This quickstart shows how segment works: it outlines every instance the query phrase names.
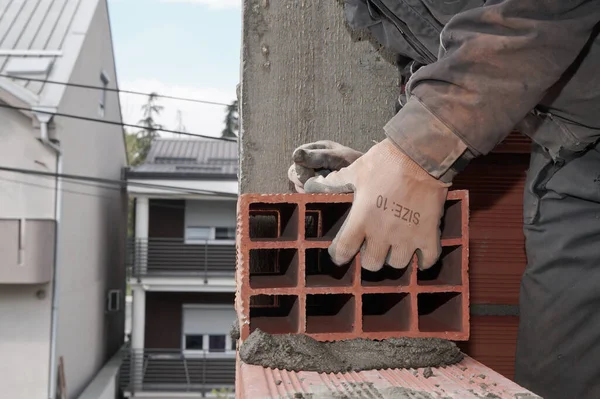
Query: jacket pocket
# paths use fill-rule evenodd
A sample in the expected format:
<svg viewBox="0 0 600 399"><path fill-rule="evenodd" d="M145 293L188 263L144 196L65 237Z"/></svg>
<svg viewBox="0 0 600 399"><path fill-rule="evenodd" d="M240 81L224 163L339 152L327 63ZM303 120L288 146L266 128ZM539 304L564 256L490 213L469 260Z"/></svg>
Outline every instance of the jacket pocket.
<svg viewBox="0 0 600 399"><path fill-rule="evenodd" d="M568 159L579 153L588 149L600 139L600 128L593 128L576 123L557 116L551 113L533 109L515 128L529 137L535 142L547 150L554 160L559 159Z"/></svg>

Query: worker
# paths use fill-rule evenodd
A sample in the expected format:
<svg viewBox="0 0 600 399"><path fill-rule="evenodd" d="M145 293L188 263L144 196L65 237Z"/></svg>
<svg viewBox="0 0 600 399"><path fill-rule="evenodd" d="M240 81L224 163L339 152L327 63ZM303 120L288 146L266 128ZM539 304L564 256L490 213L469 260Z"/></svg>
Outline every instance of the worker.
<svg viewBox="0 0 600 399"><path fill-rule="evenodd" d="M533 141L524 194L524 227L527 261L520 292L520 322L516 358L515 382L547 399L600 399L600 141L600 0L346 0L345 14L352 28L368 28L379 43L398 54L405 90L399 95L400 109L383 128L385 135L364 154L330 141L310 142L296 149L288 175L298 190L313 193L354 193L353 207L328 251L337 265L345 264L360 251L363 268L376 271L385 263L396 268L405 268L416 251L420 269L432 266L440 256L440 223L446 195L454 177L473 159L487 154L515 128L530 137ZM332 170L325 177L320 170Z"/></svg>

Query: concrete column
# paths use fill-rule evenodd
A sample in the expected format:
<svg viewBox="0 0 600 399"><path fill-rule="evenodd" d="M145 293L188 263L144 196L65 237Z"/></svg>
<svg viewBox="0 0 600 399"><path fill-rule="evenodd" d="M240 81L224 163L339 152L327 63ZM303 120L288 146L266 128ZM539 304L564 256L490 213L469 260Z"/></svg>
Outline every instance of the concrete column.
<svg viewBox="0 0 600 399"><path fill-rule="evenodd" d="M134 270L133 269L134 275L143 275L147 269L148 238L149 222L149 199L146 197L136 197L135 218L135 250L136 252Z"/></svg>
<svg viewBox="0 0 600 399"><path fill-rule="evenodd" d="M146 197L137 197L136 200L135 237L138 238L144 239L148 238L149 214L149 199Z"/></svg>
<svg viewBox="0 0 600 399"><path fill-rule="evenodd" d="M136 285L132 287L133 300L131 338L131 356L132 356L130 364L131 370L131 381L134 390L141 390L143 382L143 355L145 335L145 320L146 294L143 285Z"/></svg>
<svg viewBox="0 0 600 399"><path fill-rule="evenodd" d="M145 316L146 298L144 287L140 285L136 285L132 287L133 299L131 338L131 345L132 349L144 349Z"/></svg>
<svg viewBox="0 0 600 399"><path fill-rule="evenodd" d="M287 174L293 149L302 144L325 139L336 141L363 152L385 138L383 127L395 113L396 99L400 93L398 68L394 65L396 60L393 54L379 49L379 45L363 31L351 31L347 28L342 1L270 1L244 0L242 81L240 88L241 122L240 193L285 193L291 191Z"/></svg>

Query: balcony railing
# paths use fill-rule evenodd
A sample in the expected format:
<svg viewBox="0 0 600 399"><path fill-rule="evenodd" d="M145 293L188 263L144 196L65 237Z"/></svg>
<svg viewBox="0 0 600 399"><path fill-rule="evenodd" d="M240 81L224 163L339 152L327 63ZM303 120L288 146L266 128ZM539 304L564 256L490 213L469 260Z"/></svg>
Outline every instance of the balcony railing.
<svg viewBox="0 0 600 399"><path fill-rule="evenodd" d="M212 277L233 277L235 269L235 244L217 244L206 242L199 244L186 244L182 238L173 239L169 238L150 238L148 239L131 239L128 244L128 268L131 276L137 277L144 276L195 276L207 278Z"/></svg>
<svg viewBox="0 0 600 399"><path fill-rule="evenodd" d="M235 384L235 357L218 357L203 355L189 355L179 351L154 349L134 350L128 349L122 363L119 375L119 384L122 391L131 393L142 392L189 392L210 393L213 389L230 388L232 392Z"/></svg>

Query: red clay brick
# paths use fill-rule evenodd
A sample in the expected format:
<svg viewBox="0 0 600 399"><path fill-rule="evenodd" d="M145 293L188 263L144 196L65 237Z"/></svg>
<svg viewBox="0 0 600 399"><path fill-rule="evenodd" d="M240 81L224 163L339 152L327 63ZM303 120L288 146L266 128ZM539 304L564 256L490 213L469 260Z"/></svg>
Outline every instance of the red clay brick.
<svg viewBox="0 0 600 399"><path fill-rule="evenodd" d="M359 255L348 265L339 268L330 261L327 249L350 210L353 194L279 194L271 195L249 194L241 195L238 202L237 262L236 276L237 284L236 305L243 341L256 327L273 334L304 333L322 341L339 340L359 337L377 339L402 336L415 337L437 337L460 341L469 339L468 218L468 192L460 190L449 191L442 226L442 240L443 252L438 264L426 271L418 271L414 260L406 269L398 270L387 266L378 272L368 272L361 268Z"/></svg>

